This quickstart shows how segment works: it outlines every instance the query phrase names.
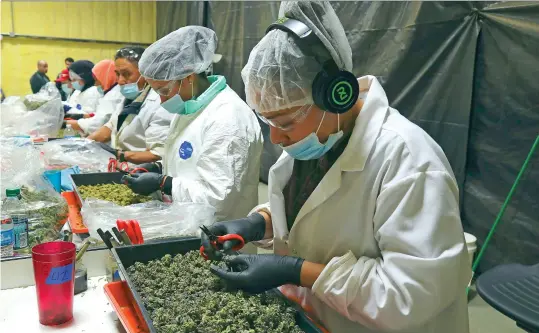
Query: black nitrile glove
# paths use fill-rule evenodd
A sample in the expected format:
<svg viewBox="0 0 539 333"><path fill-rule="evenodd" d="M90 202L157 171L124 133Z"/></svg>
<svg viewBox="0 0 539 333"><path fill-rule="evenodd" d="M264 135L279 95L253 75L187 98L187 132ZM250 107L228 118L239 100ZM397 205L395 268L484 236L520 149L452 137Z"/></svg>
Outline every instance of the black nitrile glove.
<svg viewBox="0 0 539 333"><path fill-rule="evenodd" d="M222 279L229 288L234 289L240 289L250 293L260 293L287 284L300 285L301 270L304 260L302 258L269 254L253 255L240 254L235 256L225 256L223 260L231 270L225 270L213 265L210 266L210 271Z"/></svg>
<svg viewBox="0 0 539 333"><path fill-rule="evenodd" d="M149 172L162 174L162 168L160 163L156 162L154 163L144 163L133 167L133 170L135 170L135 173L144 173L145 171L135 169L144 169L148 171Z"/></svg>
<svg viewBox="0 0 539 333"><path fill-rule="evenodd" d="M260 213L255 213L245 218L229 221L218 222L208 227L212 234L219 236L230 234L238 234L243 238L246 244L250 242L262 240L264 236L266 228L266 223L264 218ZM222 252L215 249L210 243L208 236L202 232L201 235L201 245L204 247L204 251L210 260L221 260L223 256ZM230 253L232 248L238 245L238 241L231 240L233 241L227 241L222 244L224 253Z"/></svg>
<svg viewBox="0 0 539 333"><path fill-rule="evenodd" d="M84 114L78 113L69 113L69 112L65 114L64 118L69 118L74 120L78 120L84 118Z"/></svg>
<svg viewBox="0 0 539 333"><path fill-rule="evenodd" d="M116 158L118 154L118 150L113 148L110 146L104 143L98 142L96 142L102 149L112 154L113 154Z"/></svg>
<svg viewBox="0 0 539 333"><path fill-rule="evenodd" d="M149 195L161 189L161 183L163 186L162 191L167 194L171 195L172 181L172 177L168 177L157 173L149 172L146 173L126 175L122 177L122 182L126 184L132 191L138 194L145 195ZM164 185L163 182L164 177L166 178Z"/></svg>

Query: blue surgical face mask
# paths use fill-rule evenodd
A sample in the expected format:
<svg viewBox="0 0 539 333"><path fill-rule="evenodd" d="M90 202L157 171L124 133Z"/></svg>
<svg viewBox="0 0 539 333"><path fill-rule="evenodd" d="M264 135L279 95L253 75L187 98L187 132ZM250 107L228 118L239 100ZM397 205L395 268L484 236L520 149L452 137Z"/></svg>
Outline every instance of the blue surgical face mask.
<svg viewBox="0 0 539 333"><path fill-rule="evenodd" d="M73 89L81 91L83 88L83 86L77 81L73 81L72 84Z"/></svg>
<svg viewBox="0 0 539 333"><path fill-rule="evenodd" d="M70 95L72 93L73 89L71 88L69 88L68 84L62 84L61 87L64 93L68 95Z"/></svg>
<svg viewBox="0 0 539 333"><path fill-rule="evenodd" d="M179 94L180 93L183 80L181 80L179 84L179 89L177 93L172 97L166 101L162 103L161 104L161 108L162 107L170 113L173 114L183 114L185 110L185 103L182 98Z"/></svg>
<svg viewBox="0 0 539 333"><path fill-rule="evenodd" d="M311 160L320 158L330 150L343 136L343 131L340 130L340 122L339 115L337 115L338 123L338 132L330 135L325 143L320 143L317 134L323 121L325 116L325 111L317 131L312 133L303 139L289 146L282 147L289 155L298 160Z"/></svg>
<svg viewBox="0 0 539 333"><path fill-rule="evenodd" d="M181 97L177 94L173 96L173 97L166 101L161 104L162 107L170 113L173 114L181 114L184 112L185 108L185 103Z"/></svg>
<svg viewBox="0 0 539 333"><path fill-rule="evenodd" d="M102 87L101 86L97 86L97 88L98 92L102 95L104 95L104 91Z"/></svg>
<svg viewBox="0 0 539 333"><path fill-rule="evenodd" d="M136 83L131 83L125 84L120 86L120 91L123 96L128 99L132 100L136 99L141 92L138 87L138 80L140 80L140 76Z"/></svg>

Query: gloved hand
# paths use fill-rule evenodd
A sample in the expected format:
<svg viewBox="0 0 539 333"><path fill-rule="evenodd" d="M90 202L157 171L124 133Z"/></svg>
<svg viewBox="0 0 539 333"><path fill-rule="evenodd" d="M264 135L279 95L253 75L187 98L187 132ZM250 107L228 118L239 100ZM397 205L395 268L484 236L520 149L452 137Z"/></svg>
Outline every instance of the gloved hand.
<svg viewBox="0 0 539 333"><path fill-rule="evenodd" d="M138 194L144 195L148 195L159 190L163 181L163 175L157 173L149 172L146 173L126 175L122 177L122 182L126 184L132 191Z"/></svg>
<svg viewBox="0 0 539 333"><path fill-rule="evenodd" d="M244 239L245 243L262 240L264 236L266 228L266 222L263 216L257 212L245 218L229 221L218 222L208 227L211 233L217 236L221 236L229 234L238 234ZM211 245L207 234L201 233L201 244L204 248L204 251L210 260L221 260L223 256L222 252L217 250ZM232 248L238 244L238 241L232 240L223 243L223 253L230 253Z"/></svg>
<svg viewBox="0 0 539 333"><path fill-rule="evenodd" d="M142 163L144 164L137 165L133 168L136 169L144 169L148 171L149 172L157 173L161 174L162 173L162 169L160 164L158 163ZM144 173L144 171L140 170L136 170L135 173Z"/></svg>
<svg viewBox="0 0 539 333"><path fill-rule="evenodd" d="M118 150L113 148L110 146L104 143L98 142L96 142L102 149L112 154L116 157L118 156Z"/></svg>
<svg viewBox="0 0 539 333"><path fill-rule="evenodd" d="M80 113L73 113L67 112L64 117L65 118L73 119L74 120L78 120L84 118L85 115Z"/></svg>
<svg viewBox="0 0 539 333"><path fill-rule="evenodd" d="M231 270L225 270L214 265L210 265L210 271L222 279L230 289L240 289L250 293L260 293L287 284L300 285L301 270L304 259L296 257L275 255L271 254L251 255L242 254L234 256L225 256L223 260Z"/></svg>

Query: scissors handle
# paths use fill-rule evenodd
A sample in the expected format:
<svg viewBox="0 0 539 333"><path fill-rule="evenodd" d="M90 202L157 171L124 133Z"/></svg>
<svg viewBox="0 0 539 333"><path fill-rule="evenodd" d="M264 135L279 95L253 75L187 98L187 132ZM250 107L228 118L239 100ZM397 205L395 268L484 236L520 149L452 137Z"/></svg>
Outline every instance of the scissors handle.
<svg viewBox="0 0 539 333"><path fill-rule="evenodd" d="M207 236L210 238L210 243L214 249L215 249L219 251L221 250L219 245L222 245L224 242L229 241L238 241L239 243L232 248L232 250L237 251L244 247L245 243L244 238L237 234L229 234L222 236L215 236L211 234ZM200 246L200 253L205 260L208 260L208 256L206 255L204 246Z"/></svg>
<svg viewBox="0 0 539 333"><path fill-rule="evenodd" d="M240 243L236 245L231 249L235 251L239 250L244 247L245 243L244 238L237 234L228 234L221 236L217 236L217 241L220 245L227 241L231 241L235 240L239 242Z"/></svg>

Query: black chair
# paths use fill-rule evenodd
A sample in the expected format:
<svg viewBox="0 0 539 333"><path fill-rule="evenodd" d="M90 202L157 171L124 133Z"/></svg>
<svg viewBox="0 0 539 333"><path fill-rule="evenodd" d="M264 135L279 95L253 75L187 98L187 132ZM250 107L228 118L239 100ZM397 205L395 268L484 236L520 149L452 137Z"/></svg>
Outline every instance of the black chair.
<svg viewBox="0 0 539 333"><path fill-rule="evenodd" d="M539 264L532 266L526 266L518 264L509 264L496 267L482 274L476 281L476 289L480 296L491 306L506 316L516 321L517 326L530 333L539 333Z"/></svg>

